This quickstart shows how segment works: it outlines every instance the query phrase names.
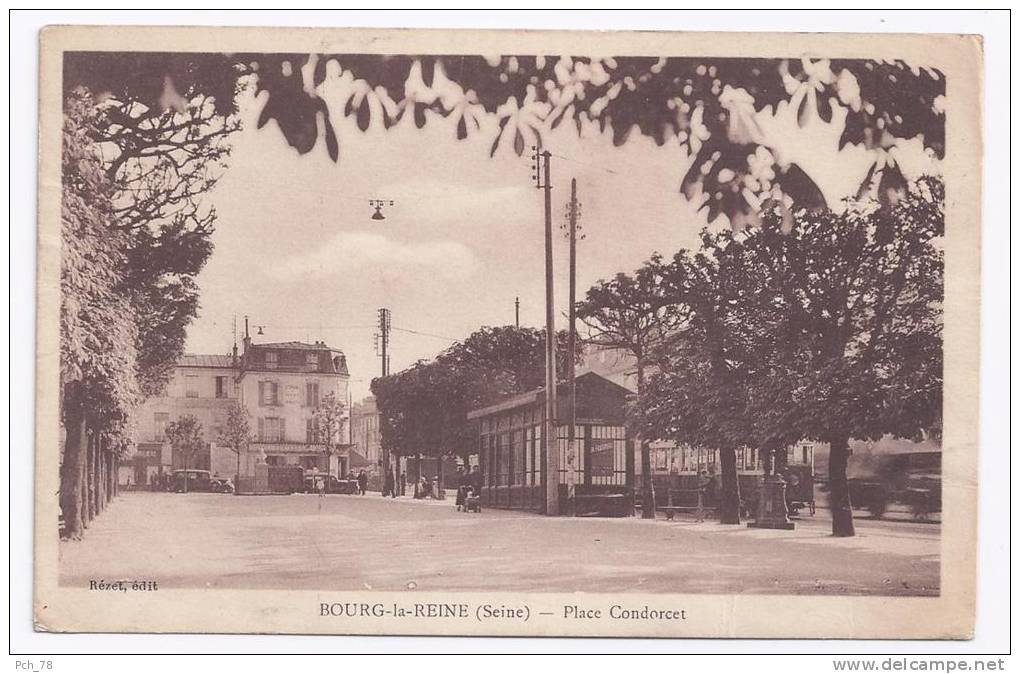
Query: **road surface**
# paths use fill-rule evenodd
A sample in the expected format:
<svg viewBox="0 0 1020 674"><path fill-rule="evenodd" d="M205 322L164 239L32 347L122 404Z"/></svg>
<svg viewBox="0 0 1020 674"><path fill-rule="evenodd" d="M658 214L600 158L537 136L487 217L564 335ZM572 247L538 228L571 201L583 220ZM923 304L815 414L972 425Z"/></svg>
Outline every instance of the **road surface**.
<svg viewBox="0 0 1020 674"><path fill-rule="evenodd" d="M857 538L832 539L826 513L799 520L795 531L770 531L706 522L627 519L553 518L511 511L486 510L480 514L456 513L452 502L335 495L246 496L130 492L122 494L94 521L81 541L61 542L61 585L86 586L91 578L157 580L161 588L187 588L377 590L543 591L896 595L938 595L940 525L859 520Z"/></svg>

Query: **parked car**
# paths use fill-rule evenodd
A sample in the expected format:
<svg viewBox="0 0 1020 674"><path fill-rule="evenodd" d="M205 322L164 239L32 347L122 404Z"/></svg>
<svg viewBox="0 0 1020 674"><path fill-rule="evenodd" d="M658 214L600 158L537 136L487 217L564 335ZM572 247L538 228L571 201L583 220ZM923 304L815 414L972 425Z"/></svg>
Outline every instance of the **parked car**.
<svg viewBox="0 0 1020 674"><path fill-rule="evenodd" d="M204 470L189 469L187 470L174 470L172 476L172 491L177 493L194 492L208 492L212 490L211 487L212 481L210 471Z"/></svg>
<svg viewBox="0 0 1020 674"><path fill-rule="evenodd" d="M234 491L234 486L231 480L227 478L215 477L210 481L210 491L217 493L221 493L232 494Z"/></svg>
<svg viewBox="0 0 1020 674"><path fill-rule="evenodd" d="M338 479L335 475L326 475L322 473L309 471L305 473L303 493L318 493L320 481L326 479L326 493L337 494L353 494L357 493L357 480Z"/></svg>

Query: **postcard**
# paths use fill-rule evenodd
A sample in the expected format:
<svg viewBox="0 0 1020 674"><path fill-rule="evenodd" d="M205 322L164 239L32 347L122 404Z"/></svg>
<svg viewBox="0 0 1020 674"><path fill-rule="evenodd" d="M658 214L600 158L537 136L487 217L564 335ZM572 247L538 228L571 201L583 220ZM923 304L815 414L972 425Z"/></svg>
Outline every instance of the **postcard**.
<svg viewBox="0 0 1020 674"><path fill-rule="evenodd" d="M905 639L970 638L975 617L982 45L973 35L821 34L54 26L41 31L34 620L39 632L96 632Z"/></svg>

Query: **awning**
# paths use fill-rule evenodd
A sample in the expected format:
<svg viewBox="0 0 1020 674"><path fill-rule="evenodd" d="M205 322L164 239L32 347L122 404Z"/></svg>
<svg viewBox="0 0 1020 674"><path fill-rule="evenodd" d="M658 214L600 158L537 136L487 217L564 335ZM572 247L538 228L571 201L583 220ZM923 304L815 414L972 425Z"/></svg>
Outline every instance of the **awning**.
<svg viewBox="0 0 1020 674"><path fill-rule="evenodd" d="M359 468L371 466L371 462L365 457L354 449L349 449L349 468Z"/></svg>

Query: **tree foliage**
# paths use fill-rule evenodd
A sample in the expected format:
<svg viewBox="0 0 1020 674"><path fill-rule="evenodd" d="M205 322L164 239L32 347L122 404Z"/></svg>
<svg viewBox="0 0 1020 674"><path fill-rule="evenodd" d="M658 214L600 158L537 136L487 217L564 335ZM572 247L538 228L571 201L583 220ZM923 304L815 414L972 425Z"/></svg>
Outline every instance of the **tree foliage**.
<svg viewBox="0 0 1020 674"><path fill-rule="evenodd" d="M466 417L470 410L491 404L508 395L526 392L544 386L545 348L545 332L537 329L503 326L482 328L444 351L431 361L422 361L398 373L373 380L372 387L382 418L381 428L383 447L403 455L421 454L441 457L456 454L466 455L475 452L473 430ZM567 362L566 331L557 333L557 369L561 375L566 373Z"/></svg>
<svg viewBox="0 0 1020 674"><path fill-rule="evenodd" d="M238 81L250 81L267 98L258 120L259 128L273 120L290 145L303 154L312 151L321 135L327 152L335 161L340 157L339 120L350 117L361 131L407 123L422 128L432 115L450 120L459 140L485 131L495 122L491 153L505 145L518 154L567 121L579 132L593 124L619 145L637 133L659 143L676 142L694 158L680 190L706 208L710 219L723 212L739 225L757 223L758 212L772 202L808 207L838 207L843 194L834 195L826 189L825 169L780 140L798 128L816 138L810 154L857 167L861 186L877 185L881 191L904 188L906 168L899 166L894 148L899 140L918 141L936 157L944 155L944 75L905 62L858 59L790 59L613 57L508 55L498 57L321 53L233 54L154 53L104 54L82 52L65 57L65 86L85 85L123 98L127 94L152 109L166 108L168 82L175 91L208 94L218 115L231 114ZM343 98L338 109L329 109L321 93L327 80L342 84Z"/></svg>
<svg viewBox="0 0 1020 674"><path fill-rule="evenodd" d="M328 465L330 457L333 456L343 436L346 406L343 400L338 397L334 391L331 391L321 399L313 414L313 420L317 440L320 444Z"/></svg>
<svg viewBox="0 0 1020 674"><path fill-rule="evenodd" d="M202 425L194 415L183 415L178 419L169 423L166 429L166 440L171 446L176 451L184 458L186 467L196 453L204 449L205 443Z"/></svg>
<svg viewBox="0 0 1020 674"><path fill-rule="evenodd" d="M663 276L667 281L666 295L685 319L678 322L657 362L659 369L643 399L647 431L656 436L721 448L747 444L770 452L804 438L830 443L830 483L836 536L854 534L845 473L849 439L877 439L887 434L913 439L941 429L942 383L943 219L944 188L937 178L924 178L911 185L902 199L889 204L855 203L842 212L799 210L790 222L777 208L766 212L761 225L741 232L704 233L698 254L679 253Z"/></svg>
<svg viewBox="0 0 1020 674"><path fill-rule="evenodd" d="M222 430L217 439L219 443L227 447L235 454L242 455L247 451L254 437L251 429L250 414L245 406L235 400L227 409L226 421Z"/></svg>

